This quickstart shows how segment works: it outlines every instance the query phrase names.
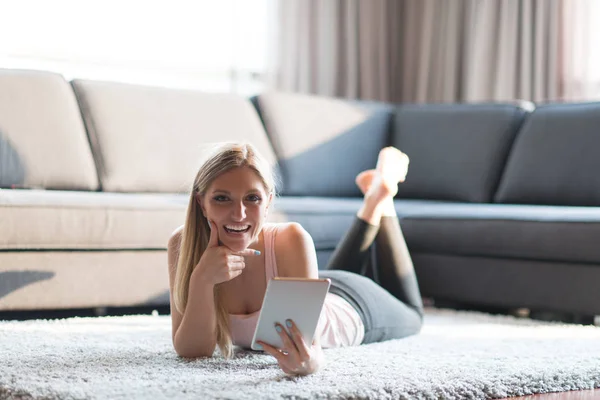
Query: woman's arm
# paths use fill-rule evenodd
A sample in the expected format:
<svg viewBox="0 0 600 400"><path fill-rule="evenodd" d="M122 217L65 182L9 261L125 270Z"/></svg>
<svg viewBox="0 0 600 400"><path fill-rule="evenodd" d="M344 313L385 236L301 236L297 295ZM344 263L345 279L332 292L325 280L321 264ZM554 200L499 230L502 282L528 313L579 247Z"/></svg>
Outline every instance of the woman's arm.
<svg viewBox="0 0 600 400"><path fill-rule="evenodd" d="M212 357L216 344L216 334L217 324L214 297L214 289L215 285L231 280L240 275L245 267L244 257L256 256L261 253L253 249L247 249L240 251L234 252L219 244L218 231L214 222L209 220L211 231L208 244L190 277L187 304L183 315L176 310L172 296L177 266L177 261L181 238L181 232L177 231L170 239L168 247L168 256L171 299L172 327L172 338L176 352L182 357Z"/></svg>
<svg viewBox="0 0 600 400"><path fill-rule="evenodd" d="M289 223L279 227L275 248L275 255L279 276L318 279L318 266L314 243L309 233L299 223ZM324 363L324 355L320 343L319 334L315 338L312 345L307 344L293 322L291 327L286 327L286 321L280 321L282 325L282 331L280 335L288 353L286 356L268 345L263 346L266 352L274 356L278 361L280 366L284 372L292 374L307 375L317 372Z"/></svg>
<svg viewBox="0 0 600 400"><path fill-rule="evenodd" d="M172 323L172 339L175 350L179 356L192 358L197 357L209 357L213 355L216 345L216 319L213 292L214 286L195 274L198 269L194 270L190 279L187 305L183 315L176 309L173 296L173 291L182 230L178 229L171 237L168 244L168 256L170 291L170 307Z"/></svg>

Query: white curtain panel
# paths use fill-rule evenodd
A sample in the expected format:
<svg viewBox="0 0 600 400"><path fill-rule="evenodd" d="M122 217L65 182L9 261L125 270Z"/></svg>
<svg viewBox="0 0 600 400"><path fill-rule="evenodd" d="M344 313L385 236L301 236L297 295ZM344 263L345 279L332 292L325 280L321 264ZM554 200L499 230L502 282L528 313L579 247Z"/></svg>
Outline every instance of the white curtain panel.
<svg viewBox="0 0 600 400"><path fill-rule="evenodd" d="M539 101L555 99L560 96L559 53L562 0L280 0L277 4L277 29L272 86L281 90L384 101L439 102L504 100L521 99Z"/></svg>
<svg viewBox="0 0 600 400"><path fill-rule="evenodd" d="M570 0L564 4L563 21L563 33L561 51L562 55L561 76L561 87L564 100L573 101L600 100L600 42L600 0Z"/></svg>
<svg viewBox="0 0 600 400"><path fill-rule="evenodd" d="M558 68L559 62L560 22L561 0L469 0L466 4L468 15L465 28L466 53L464 57L465 72L463 78L465 82L461 98L470 101L523 99L535 101L555 100L559 95L559 81Z"/></svg>
<svg viewBox="0 0 600 400"><path fill-rule="evenodd" d="M353 0L279 0L277 4L276 22L277 26L273 58L275 62L272 69L271 85L280 90L355 98L391 100L392 88L393 69L398 68L399 33L401 28L396 17L400 13L401 2L386 0L371 0L367 1Z"/></svg>

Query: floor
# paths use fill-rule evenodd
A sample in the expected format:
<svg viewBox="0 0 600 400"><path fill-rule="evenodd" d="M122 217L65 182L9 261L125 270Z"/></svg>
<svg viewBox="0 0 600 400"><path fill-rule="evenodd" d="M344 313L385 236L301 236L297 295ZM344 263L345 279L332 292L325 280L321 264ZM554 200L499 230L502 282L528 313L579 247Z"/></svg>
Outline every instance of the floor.
<svg viewBox="0 0 600 400"><path fill-rule="evenodd" d="M573 391L557 393L540 394L507 398L501 400L569 400L583 400L600 399L600 389L595 389L591 390Z"/></svg>
<svg viewBox="0 0 600 400"><path fill-rule="evenodd" d="M0 312L0 320L6 319L13 320L24 320L40 318L67 318L77 316L92 316L115 315L142 314L149 313L153 310L157 311L162 315L168 315L170 311L168 307L137 308L94 309L76 310L64 310L51 312L47 311L15 312ZM587 400L596 399L600 400L600 389L593 389L591 390L571 391L567 392L540 394L507 398L499 400Z"/></svg>

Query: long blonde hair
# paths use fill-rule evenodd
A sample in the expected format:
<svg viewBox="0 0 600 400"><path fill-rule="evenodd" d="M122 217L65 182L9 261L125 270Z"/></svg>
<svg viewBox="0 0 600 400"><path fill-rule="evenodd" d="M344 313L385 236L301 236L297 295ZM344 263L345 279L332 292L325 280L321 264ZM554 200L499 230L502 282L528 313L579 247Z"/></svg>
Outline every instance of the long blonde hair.
<svg viewBox="0 0 600 400"><path fill-rule="evenodd" d="M247 143L225 143L218 146L215 150L206 160L200 168L195 178L190 196L185 223L183 228L173 292L173 296L176 309L181 313L186 309L191 275L207 246L210 235L210 226L197 200L197 195L204 195L213 181L222 174L235 168L248 167L255 171L260 178L268 194L275 194L275 181L274 172L271 166L256 150L253 146ZM226 358L230 358L234 355L227 311L224 306L221 297L220 283L214 287L214 299L216 318L216 340L222 355Z"/></svg>

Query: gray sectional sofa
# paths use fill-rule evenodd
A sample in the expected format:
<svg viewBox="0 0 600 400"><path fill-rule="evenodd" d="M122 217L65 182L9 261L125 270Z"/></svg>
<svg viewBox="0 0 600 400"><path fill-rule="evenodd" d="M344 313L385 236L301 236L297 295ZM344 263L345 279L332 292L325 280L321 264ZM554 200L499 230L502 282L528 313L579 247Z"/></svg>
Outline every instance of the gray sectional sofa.
<svg viewBox="0 0 600 400"><path fill-rule="evenodd" d="M600 104L507 104L397 105L369 102L356 102L297 94L268 92L251 99L229 94L216 94L115 83L78 80L67 82L62 76L45 72L0 70L0 311L168 305L166 243L172 231L183 223L189 188L204 150L216 141L245 139L256 145L279 170L281 185L272 221L297 220L312 234L322 268L352 220L361 200L353 179L358 172L374 166L379 149L392 143L412 158L407 181L400 188L395 205L415 264L423 295L436 302L508 309L521 308L585 315L600 315L600 245Z"/></svg>

